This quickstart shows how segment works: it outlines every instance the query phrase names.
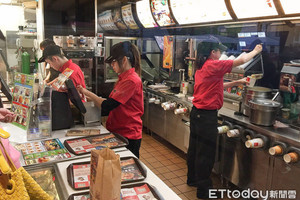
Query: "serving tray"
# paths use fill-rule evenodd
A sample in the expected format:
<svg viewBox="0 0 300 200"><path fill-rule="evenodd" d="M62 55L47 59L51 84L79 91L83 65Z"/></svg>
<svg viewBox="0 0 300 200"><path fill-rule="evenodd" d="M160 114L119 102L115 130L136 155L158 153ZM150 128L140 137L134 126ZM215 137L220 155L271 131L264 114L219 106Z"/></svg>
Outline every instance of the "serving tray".
<svg viewBox="0 0 300 200"><path fill-rule="evenodd" d="M70 164L67 168L67 178L68 182L73 189L76 190L81 190L88 189L90 186L90 163L91 162L87 161L86 162L82 162ZM144 180L147 176L147 171L142 165L138 159L134 157L123 157L119 160L121 161L122 177L121 181L122 184L136 182Z"/></svg>
<svg viewBox="0 0 300 200"><path fill-rule="evenodd" d="M65 147L72 153L76 155L80 155L87 154L91 152L91 150L95 149L99 150L107 147L112 149L115 148L123 147L128 145L128 140L124 137L118 134L114 133L106 133L108 134L103 134L95 136L82 137L73 139L65 140L64 143Z"/></svg>

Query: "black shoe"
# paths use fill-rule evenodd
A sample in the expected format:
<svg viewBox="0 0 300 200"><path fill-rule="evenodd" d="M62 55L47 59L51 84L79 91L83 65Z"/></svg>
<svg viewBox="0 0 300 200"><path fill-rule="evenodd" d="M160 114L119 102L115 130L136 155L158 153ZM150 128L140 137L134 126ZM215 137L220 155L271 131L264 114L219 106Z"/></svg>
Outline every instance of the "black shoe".
<svg viewBox="0 0 300 200"><path fill-rule="evenodd" d="M197 185L196 181L192 178L187 178L187 185L193 187L197 187Z"/></svg>

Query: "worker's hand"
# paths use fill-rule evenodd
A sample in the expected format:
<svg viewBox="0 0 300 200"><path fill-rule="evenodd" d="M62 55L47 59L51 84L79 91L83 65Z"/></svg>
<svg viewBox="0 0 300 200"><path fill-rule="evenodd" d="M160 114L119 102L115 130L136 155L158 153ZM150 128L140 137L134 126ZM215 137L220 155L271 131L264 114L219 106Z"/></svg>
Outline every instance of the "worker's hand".
<svg viewBox="0 0 300 200"><path fill-rule="evenodd" d="M247 77L245 77L236 81L238 85L247 85L250 83L247 81Z"/></svg>
<svg viewBox="0 0 300 200"><path fill-rule="evenodd" d="M87 89L83 88L80 84L79 86L78 84L77 89L80 94L86 95L87 91Z"/></svg>
<svg viewBox="0 0 300 200"><path fill-rule="evenodd" d="M47 85L50 86L57 80L55 78L53 81L49 82L47 82Z"/></svg>
<svg viewBox="0 0 300 200"><path fill-rule="evenodd" d="M262 44L257 44L253 50L253 52L254 50L257 54L261 52L263 48Z"/></svg>
<svg viewBox="0 0 300 200"><path fill-rule="evenodd" d="M88 90L80 85L78 85L77 88L76 88L81 97L81 99L85 101L90 100L89 96L86 94L88 94Z"/></svg>
<svg viewBox="0 0 300 200"><path fill-rule="evenodd" d="M13 122L14 119L16 115L14 113L9 111L9 110L4 108L0 108L0 121L3 122L9 123Z"/></svg>

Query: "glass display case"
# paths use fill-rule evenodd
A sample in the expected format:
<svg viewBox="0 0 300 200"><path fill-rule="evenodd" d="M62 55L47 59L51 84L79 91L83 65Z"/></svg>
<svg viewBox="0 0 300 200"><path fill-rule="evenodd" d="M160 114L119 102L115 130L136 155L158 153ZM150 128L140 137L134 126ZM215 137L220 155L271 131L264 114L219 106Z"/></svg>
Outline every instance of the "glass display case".
<svg viewBox="0 0 300 200"><path fill-rule="evenodd" d="M1 87L2 85L1 90L5 95L9 101L12 101L12 95L10 90L7 84L6 80L7 76L7 72L9 71L9 66L7 62L7 61L4 56L4 53L1 48L0 51L0 77Z"/></svg>
<svg viewBox="0 0 300 200"><path fill-rule="evenodd" d="M66 190L60 179L57 166L53 164L48 164L46 165L24 166L25 169L32 177L42 188L45 192L47 192L52 198L53 196L53 200L63 200L67 198L65 193L64 195L64 193Z"/></svg>

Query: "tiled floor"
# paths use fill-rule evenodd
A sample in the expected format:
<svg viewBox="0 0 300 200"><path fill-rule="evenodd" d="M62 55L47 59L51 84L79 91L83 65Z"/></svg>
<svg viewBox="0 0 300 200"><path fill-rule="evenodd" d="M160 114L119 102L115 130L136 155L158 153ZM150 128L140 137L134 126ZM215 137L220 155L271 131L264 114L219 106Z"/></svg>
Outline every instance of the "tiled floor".
<svg viewBox="0 0 300 200"><path fill-rule="evenodd" d="M143 137L140 152L140 160L144 163L162 180L175 192L184 200L196 200L196 187L189 187L186 183L187 166L184 157L185 156L182 152L163 141L159 139L155 139L151 136L147 134L143 133ZM215 186L221 184L218 178L215 174L212 178Z"/></svg>

